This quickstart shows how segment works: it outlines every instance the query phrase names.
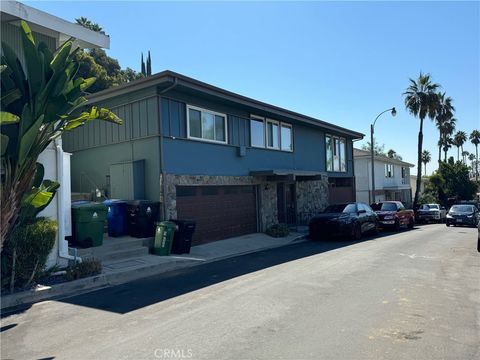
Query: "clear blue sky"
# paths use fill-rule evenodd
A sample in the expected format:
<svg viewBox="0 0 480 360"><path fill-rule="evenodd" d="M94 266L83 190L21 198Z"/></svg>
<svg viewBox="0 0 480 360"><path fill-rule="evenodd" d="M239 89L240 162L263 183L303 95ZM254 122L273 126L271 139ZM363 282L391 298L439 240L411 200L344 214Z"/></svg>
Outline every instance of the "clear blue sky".
<svg viewBox="0 0 480 360"><path fill-rule="evenodd" d="M420 71L429 73L454 100L458 122L457 129L470 133L472 129L480 127L480 2L293 2L203 3L127 2L60 2L28 1L27 4L71 21L77 17L84 16L100 24L111 38L109 55L118 59L122 67L130 67L138 71L141 52L151 51L154 72L170 69L232 91L362 132L369 138L369 126L377 114L395 105L399 114L394 118L385 113L377 122L376 133L378 142L396 150L407 162L416 163L418 121L405 111L402 94L408 84L409 77L417 77ZM428 119L425 124L424 147L432 153L433 161L426 167L429 173L436 167L438 131ZM470 143L464 150L474 151Z"/></svg>

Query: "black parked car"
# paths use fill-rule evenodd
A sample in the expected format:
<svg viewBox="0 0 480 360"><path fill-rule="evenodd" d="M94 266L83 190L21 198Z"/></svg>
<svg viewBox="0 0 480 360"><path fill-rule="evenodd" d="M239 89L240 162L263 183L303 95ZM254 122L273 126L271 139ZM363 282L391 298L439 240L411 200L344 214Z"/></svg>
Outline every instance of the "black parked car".
<svg viewBox="0 0 480 360"><path fill-rule="evenodd" d="M450 209L446 217L446 226L455 225L453 226L462 225L467 225L471 226L476 227L479 221L479 213L477 208L473 205L453 205Z"/></svg>
<svg viewBox="0 0 480 360"><path fill-rule="evenodd" d="M353 239L360 240L363 234L369 232L378 233L378 215L366 204L358 202L354 203L349 203L333 205L328 206L323 212L310 220L309 227L309 232L311 240L318 240L330 237L343 236L352 237Z"/></svg>

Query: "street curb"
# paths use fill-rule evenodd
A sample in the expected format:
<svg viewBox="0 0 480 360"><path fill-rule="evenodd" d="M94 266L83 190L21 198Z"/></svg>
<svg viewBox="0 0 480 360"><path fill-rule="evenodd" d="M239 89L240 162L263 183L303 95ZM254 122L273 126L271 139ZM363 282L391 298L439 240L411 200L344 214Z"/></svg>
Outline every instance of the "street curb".
<svg viewBox="0 0 480 360"><path fill-rule="evenodd" d="M282 247L307 241L305 235L301 235L286 244L266 246L266 247L218 257L204 261L191 260L178 258L179 259L165 264L157 264L148 266L132 271L126 271L115 273L103 274L63 283L49 286L40 286L34 289L1 296L0 307L3 313L11 312L23 306L33 304L41 301L65 298L109 287L152 276L196 266L198 266L266 250Z"/></svg>

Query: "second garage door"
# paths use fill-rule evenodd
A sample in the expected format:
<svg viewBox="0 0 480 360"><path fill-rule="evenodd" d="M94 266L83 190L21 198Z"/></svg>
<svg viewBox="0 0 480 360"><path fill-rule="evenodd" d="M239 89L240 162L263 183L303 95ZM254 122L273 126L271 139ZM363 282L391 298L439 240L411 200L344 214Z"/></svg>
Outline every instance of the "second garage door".
<svg viewBox="0 0 480 360"><path fill-rule="evenodd" d="M241 235L257 232L256 199L254 186L177 186L176 190L177 194L177 219L188 219L196 221L196 230L193 239L194 245Z"/></svg>

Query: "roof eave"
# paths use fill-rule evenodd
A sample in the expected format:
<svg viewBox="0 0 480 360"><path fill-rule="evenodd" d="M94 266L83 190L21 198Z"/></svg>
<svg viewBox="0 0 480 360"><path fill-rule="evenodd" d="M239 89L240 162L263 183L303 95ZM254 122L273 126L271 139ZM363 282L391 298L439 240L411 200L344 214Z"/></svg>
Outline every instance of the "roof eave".
<svg viewBox="0 0 480 360"><path fill-rule="evenodd" d="M167 70L148 77L134 81L90 95L87 98L91 103L95 103L106 100L112 97L124 94L128 92L140 90L147 87L153 86L157 86L164 83L175 83L179 86L187 87L191 89L236 103L244 105L296 120L305 123L348 136L352 139L363 139L364 134L335 125L298 113L234 93L174 72Z"/></svg>
<svg viewBox="0 0 480 360"><path fill-rule="evenodd" d="M19 20L24 20L33 26L34 30L38 32L50 35L52 31L58 33L60 43L72 37L78 40L79 45L85 48L110 48L110 38L108 35L90 30L77 24L72 23L60 18L21 3L16 1L2 1L1 12Z"/></svg>

